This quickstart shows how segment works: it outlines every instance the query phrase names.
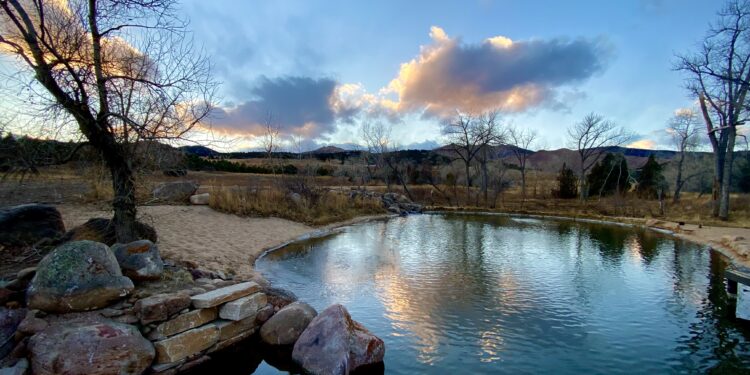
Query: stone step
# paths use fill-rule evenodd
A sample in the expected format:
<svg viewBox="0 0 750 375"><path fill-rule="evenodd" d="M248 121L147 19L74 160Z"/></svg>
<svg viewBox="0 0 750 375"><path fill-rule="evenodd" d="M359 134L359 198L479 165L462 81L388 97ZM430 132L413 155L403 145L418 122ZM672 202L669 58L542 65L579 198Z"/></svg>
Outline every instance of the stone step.
<svg viewBox="0 0 750 375"><path fill-rule="evenodd" d="M178 316L157 326L149 335L149 340L158 340L201 326L214 320L218 317L218 308L214 307L212 308L194 310Z"/></svg>
<svg viewBox="0 0 750 375"><path fill-rule="evenodd" d="M208 292L196 295L191 298L192 303L195 308L208 308L220 305L257 292L260 290L260 286L254 282L244 282L241 283L225 287Z"/></svg>
<svg viewBox="0 0 750 375"><path fill-rule="evenodd" d="M214 324L209 324L201 327L186 331L177 335L154 343L154 347L156 351L156 357L155 364L162 364L176 362L209 348L218 342L219 336L219 330Z"/></svg>
<svg viewBox="0 0 750 375"><path fill-rule="evenodd" d="M266 306L267 302L267 296L263 293L259 292L227 303L220 308L219 316L224 319L238 321L250 317L254 317L260 309Z"/></svg>

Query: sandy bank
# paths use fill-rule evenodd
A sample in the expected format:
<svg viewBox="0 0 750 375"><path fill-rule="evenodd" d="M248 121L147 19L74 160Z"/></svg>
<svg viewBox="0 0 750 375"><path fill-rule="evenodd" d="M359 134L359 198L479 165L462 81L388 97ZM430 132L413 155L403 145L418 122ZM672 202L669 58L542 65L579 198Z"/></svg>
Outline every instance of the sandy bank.
<svg viewBox="0 0 750 375"><path fill-rule="evenodd" d="M140 220L155 227L159 237L158 243L162 256L168 259L194 262L204 269L225 272L230 270L240 275L246 275L252 271L252 261L266 249L289 241L315 229L306 225L279 218L249 218L217 212L206 206L144 206L139 208ZM62 214L67 228L72 228L93 217L111 217L111 213L92 206L63 205L58 207Z"/></svg>

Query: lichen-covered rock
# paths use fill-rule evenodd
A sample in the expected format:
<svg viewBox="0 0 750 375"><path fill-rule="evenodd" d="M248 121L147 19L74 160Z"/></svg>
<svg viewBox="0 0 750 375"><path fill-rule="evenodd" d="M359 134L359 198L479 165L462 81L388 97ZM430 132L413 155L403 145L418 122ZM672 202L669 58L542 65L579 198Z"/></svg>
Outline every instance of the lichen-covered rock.
<svg viewBox="0 0 750 375"><path fill-rule="evenodd" d="M192 303L195 308L207 308L219 305L257 292L260 290L260 286L253 282L246 282L224 287L204 293L196 295L191 297Z"/></svg>
<svg viewBox="0 0 750 375"><path fill-rule="evenodd" d="M117 241L115 230L111 220L104 218L93 218L81 225L67 232L64 237L64 241L74 241L87 240L99 242L106 244L110 246L114 245ZM137 238L142 239L147 239L154 243L157 243L157 232L150 226L140 222L135 222L135 233Z"/></svg>
<svg viewBox="0 0 750 375"><path fill-rule="evenodd" d="M187 202L192 195L197 191L198 185L191 181L176 181L174 182L170 182L164 183L158 186L152 191L153 197L161 201L176 202Z"/></svg>
<svg viewBox="0 0 750 375"><path fill-rule="evenodd" d="M372 334L360 324L353 320L343 305L335 304L326 309L313 319L295 343L292 354L292 359L311 374L347 374L361 366L382 362L385 352L385 347L383 341Z"/></svg>
<svg viewBox="0 0 750 375"><path fill-rule="evenodd" d="M164 264L157 245L148 240L140 240L125 244L116 244L112 246L112 250L119 264L124 275L136 281L155 280L160 278L164 269Z"/></svg>
<svg viewBox="0 0 750 375"><path fill-rule="evenodd" d="M32 371L36 375L58 374L140 374L148 368L154 359L155 353L153 345L143 337L136 327L111 321L71 323L56 324L33 336L29 342L29 347Z"/></svg>
<svg viewBox="0 0 750 375"><path fill-rule="evenodd" d="M4 307L0 307L0 358L5 357L13 349L15 342L13 339L16 331L18 327L23 320L27 313L27 309L8 309Z"/></svg>
<svg viewBox="0 0 750 375"><path fill-rule="evenodd" d="M65 229L61 214L54 206L41 204L25 204L23 205L13 206L0 209L0 245L16 245L33 244L44 238L48 238L53 239L61 236L65 233Z"/></svg>
<svg viewBox="0 0 750 375"><path fill-rule="evenodd" d="M41 260L27 292L28 304L30 308L59 313L90 310L104 307L116 300L128 295L134 288L132 281L123 275L114 255L106 245L91 241L76 241L64 244L54 250Z"/></svg>
<svg viewBox="0 0 750 375"><path fill-rule="evenodd" d="M294 302L284 307L263 324L260 331L260 336L264 342L273 345L293 345L317 314L314 308L303 302Z"/></svg>

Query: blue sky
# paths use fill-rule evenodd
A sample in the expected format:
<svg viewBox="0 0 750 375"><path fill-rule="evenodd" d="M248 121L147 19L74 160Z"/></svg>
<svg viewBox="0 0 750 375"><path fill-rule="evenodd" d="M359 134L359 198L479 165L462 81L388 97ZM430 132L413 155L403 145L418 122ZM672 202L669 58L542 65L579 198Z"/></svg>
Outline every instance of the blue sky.
<svg viewBox="0 0 750 375"><path fill-rule="evenodd" d="M692 106L679 73L672 70L676 54L694 50L722 2L690 0L549 1L495 0L439 1L327 1L305 0L248 1L240 0L181 0L180 10L191 22L197 44L203 46L215 65L214 74L221 84L219 106L210 121L216 133L236 140L227 148L244 149L256 147L263 122L270 118L286 133L305 137L309 147L360 142L359 125L363 122L385 122L393 125L393 138L403 147L433 147L441 143L440 124L456 110L475 112L500 108L505 123L537 130L541 136L536 148L558 148L567 146L566 129L590 112L597 112L638 134L641 147L668 147L663 130L676 109Z"/></svg>

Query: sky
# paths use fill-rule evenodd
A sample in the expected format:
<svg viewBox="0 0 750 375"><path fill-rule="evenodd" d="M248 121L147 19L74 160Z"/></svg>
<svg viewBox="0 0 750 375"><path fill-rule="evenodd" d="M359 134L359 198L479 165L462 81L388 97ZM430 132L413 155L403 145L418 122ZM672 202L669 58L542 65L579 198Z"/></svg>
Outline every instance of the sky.
<svg viewBox="0 0 750 375"><path fill-rule="evenodd" d="M189 19L197 45L202 45L213 62L216 80L220 82L218 107L208 121L215 134L234 141L224 148L243 150L256 148L265 122L275 123L285 135L303 136L308 147L362 143L359 128L363 122L383 122L393 126L392 138L403 148L434 148L444 142L440 134L441 124L457 111L472 112L500 109L503 123L538 131L540 137L534 148L554 149L569 146L566 129L594 111L637 134L633 146L645 148L669 148L664 129L676 110L694 105L683 85L683 75L673 70L676 54L694 50L723 2L700 0L533 1L525 0L408 1L228 0L182 0L179 11Z"/></svg>

